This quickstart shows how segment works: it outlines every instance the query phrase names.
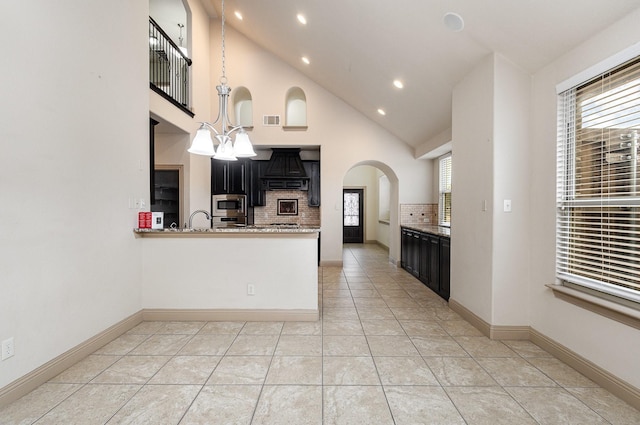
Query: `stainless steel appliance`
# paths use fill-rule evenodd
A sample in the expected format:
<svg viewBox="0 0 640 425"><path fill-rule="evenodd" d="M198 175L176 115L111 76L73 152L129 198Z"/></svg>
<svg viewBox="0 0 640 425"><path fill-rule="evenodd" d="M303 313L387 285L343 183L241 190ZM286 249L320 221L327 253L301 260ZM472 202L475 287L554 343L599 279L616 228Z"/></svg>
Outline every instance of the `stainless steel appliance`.
<svg viewBox="0 0 640 425"><path fill-rule="evenodd" d="M212 217L247 217L246 199L246 195L230 194L217 194L212 196Z"/></svg>
<svg viewBox="0 0 640 425"><path fill-rule="evenodd" d="M212 227L229 227L247 224L247 208L246 195L232 194L217 194L212 196L212 212L211 217Z"/></svg>

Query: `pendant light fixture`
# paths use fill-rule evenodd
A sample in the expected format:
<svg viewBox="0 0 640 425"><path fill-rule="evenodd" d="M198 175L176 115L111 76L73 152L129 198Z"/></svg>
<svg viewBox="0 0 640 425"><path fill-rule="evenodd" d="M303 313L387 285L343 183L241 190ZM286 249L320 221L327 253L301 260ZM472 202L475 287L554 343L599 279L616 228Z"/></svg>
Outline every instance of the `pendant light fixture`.
<svg viewBox="0 0 640 425"><path fill-rule="evenodd" d="M219 98L219 107L217 119L212 123L202 122L200 127L196 133L188 152L195 154L211 156L215 159L236 161L238 157L252 157L256 155L248 136L244 129L241 125L236 126L231 123L228 116L228 102L231 89L227 84L225 61L225 2L222 0L221 26L222 28L222 75L219 80L220 85L216 86ZM212 130L219 144L217 151L214 148L214 144L211 134ZM238 132L235 136L235 145L233 142L231 136L234 132ZM214 126L220 122L221 129L219 132Z"/></svg>

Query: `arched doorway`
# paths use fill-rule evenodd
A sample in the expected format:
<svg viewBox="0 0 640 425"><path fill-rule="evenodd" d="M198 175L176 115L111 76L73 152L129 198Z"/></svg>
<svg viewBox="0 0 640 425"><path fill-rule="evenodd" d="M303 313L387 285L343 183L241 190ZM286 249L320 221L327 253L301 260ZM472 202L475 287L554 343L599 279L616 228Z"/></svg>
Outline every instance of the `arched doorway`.
<svg viewBox="0 0 640 425"><path fill-rule="evenodd" d="M362 243L376 243L388 248L390 260L397 263L400 259L398 213L398 179L394 171L387 165L378 161L363 161L353 165L343 178L343 243L355 243L355 239L346 239L350 232L357 235L358 231L353 225L361 225ZM356 218L352 215L357 214L357 208L361 208L361 217Z"/></svg>

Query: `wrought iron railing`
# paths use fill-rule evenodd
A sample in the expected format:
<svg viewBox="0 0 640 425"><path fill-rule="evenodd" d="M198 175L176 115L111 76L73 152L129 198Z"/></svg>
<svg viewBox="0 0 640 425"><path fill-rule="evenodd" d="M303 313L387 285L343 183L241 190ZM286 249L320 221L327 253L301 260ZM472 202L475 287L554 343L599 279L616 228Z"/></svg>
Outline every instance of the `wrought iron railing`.
<svg viewBox="0 0 640 425"><path fill-rule="evenodd" d="M150 87L155 91L172 102L187 113L193 116L191 109L189 92L189 68L192 62L170 38L153 19L149 16L149 65Z"/></svg>

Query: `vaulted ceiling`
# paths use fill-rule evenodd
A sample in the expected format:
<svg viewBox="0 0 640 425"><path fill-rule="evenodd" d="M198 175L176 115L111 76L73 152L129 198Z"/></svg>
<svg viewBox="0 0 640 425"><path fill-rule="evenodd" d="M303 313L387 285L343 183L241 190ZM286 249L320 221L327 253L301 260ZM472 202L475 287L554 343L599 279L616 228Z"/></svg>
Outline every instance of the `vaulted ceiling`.
<svg viewBox="0 0 640 425"><path fill-rule="evenodd" d="M225 0L226 23L316 82L411 146L417 147L451 126L451 96L453 87L487 55L495 51L532 74L594 34L640 7L638 0L333 0ZM465 24L462 31L451 31L442 20L449 11L461 16ZM211 14L221 15L221 0L203 0ZM296 19L297 14L303 14L308 22L305 26ZM395 79L402 81L405 88L399 89L392 84ZM310 60L308 65L300 60L304 55ZM233 14L237 11L243 15L242 21ZM377 109L383 109L387 115L379 115Z"/></svg>

